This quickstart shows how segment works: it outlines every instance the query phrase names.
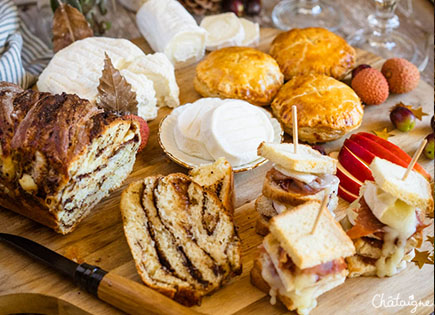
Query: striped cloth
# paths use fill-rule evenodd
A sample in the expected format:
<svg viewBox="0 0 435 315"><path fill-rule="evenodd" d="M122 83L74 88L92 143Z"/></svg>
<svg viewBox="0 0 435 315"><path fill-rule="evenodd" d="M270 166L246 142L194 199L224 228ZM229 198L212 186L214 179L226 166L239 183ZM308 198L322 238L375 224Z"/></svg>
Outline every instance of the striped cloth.
<svg viewBox="0 0 435 315"><path fill-rule="evenodd" d="M34 84L37 77L47 65L52 56L52 50L38 38L30 32L24 24L19 18L17 8L12 0L0 0L0 81L8 81L19 85L23 88L27 88Z"/></svg>

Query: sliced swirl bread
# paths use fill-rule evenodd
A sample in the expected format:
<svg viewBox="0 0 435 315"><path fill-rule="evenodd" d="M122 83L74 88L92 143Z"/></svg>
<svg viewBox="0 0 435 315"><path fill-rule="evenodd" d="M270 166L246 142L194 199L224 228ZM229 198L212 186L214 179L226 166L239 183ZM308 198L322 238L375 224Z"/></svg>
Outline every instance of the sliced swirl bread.
<svg viewBox="0 0 435 315"><path fill-rule="evenodd" d="M202 187L184 174L172 174L165 177L161 176L148 177L141 181L133 183L123 192L120 205L124 224L124 229L126 237L136 263L136 267L144 283L148 286L172 298L178 302L188 306L199 305L202 297L218 288L232 276L241 273L240 241L230 215L215 194Z"/></svg>

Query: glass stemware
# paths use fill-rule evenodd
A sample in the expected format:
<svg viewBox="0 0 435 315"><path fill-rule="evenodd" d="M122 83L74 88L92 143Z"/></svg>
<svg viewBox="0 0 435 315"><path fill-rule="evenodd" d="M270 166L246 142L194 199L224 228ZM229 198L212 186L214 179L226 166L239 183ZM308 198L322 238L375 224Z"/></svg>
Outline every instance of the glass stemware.
<svg viewBox="0 0 435 315"><path fill-rule="evenodd" d="M406 59L420 67L427 63L427 57L425 52L421 52L414 40L404 34L400 33L396 30L400 24L399 19L395 12L399 0L373 0L375 4L375 13L368 16L368 29L363 29L356 32L347 38L348 42L352 45L374 53L383 57L386 59L395 57Z"/></svg>
<svg viewBox="0 0 435 315"><path fill-rule="evenodd" d="M279 28L285 30L293 28L298 28L311 27L315 26L320 27L327 28L332 31L338 30L342 22L342 14L339 8L326 0L284 0L277 4L273 10L272 17L274 24Z"/></svg>

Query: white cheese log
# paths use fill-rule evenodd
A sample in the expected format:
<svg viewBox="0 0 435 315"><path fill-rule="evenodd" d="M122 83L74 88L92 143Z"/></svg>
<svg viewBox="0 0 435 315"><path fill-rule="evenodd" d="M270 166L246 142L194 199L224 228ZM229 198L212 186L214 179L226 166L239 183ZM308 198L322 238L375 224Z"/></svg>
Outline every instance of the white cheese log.
<svg viewBox="0 0 435 315"><path fill-rule="evenodd" d="M139 30L150 45L153 50L157 52L163 52L176 67L183 64L197 61L203 57L205 51L206 31L198 26L195 20L179 2L175 0L148 0L141 7L136 16L136 20Z"/></svg>
<svg viewBox="0 0 435 315"><path fill-rule="evenodd" d="M206 49L210 51L220 49L226 47L236 46L240 46L245 38L245 32L241 22L237 16L231 12L229 13L225 13L214 15L204 17L200 25L203 28L207 31Z"/></svg>

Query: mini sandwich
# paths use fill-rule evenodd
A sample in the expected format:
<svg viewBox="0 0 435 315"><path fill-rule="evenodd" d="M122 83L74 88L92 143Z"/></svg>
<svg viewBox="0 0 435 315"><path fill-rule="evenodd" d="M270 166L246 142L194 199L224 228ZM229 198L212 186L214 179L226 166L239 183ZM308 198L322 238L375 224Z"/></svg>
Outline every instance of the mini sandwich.
<svg viewBox="0 0 435 315"><path fill-rule="evenodd" d="M345 280L348 273L345 258L354 255L355 249L351 240L336 221L329 211L323 211L320 217L316 229L311 233L321 205L316 201L311 201L275 216L270 221L270 233L266 236L260 249L260 256L255 260L251 275L251 283L271 296L271 304L275 304L277 297L290 311L295 310L300 314L308 314L317 304L316 297L342 284Z"/></svg>
<svg viewBox="0 0 435 315"><path fill-rule="evenodd" d="M412 171L406 179L402 179L407 169L383 159L376 157L369 166L376 181L366 181L360 191L360 198L350 205L347 216L342 222L350 238L355 241L356 255L347 259L350 277L369 276L385 277L394 275L406 268L408 262L414 258L414 249L421 246L423 235L425 214L433 211L434 204L429 182L419 173Z"/></svg>
<svg viewBox="0 0 435 315"><path fill-rule="evenodd" d="M295 154L293 144L286 143L278 144L273 144L262 142L258 148L258 154L274 163L274 167L267 173L264 182L262 194L256 201L256 208L260 215L256 228L257 233L264 235L268 232L268 222L270 218L286 210L309 201L321 201L326 192L330 193L328 207L332 214L338 204L337 190L338 192L339 179L335 176L336 170L337 160L324 155L307 145L299 144Z"/></svg>

